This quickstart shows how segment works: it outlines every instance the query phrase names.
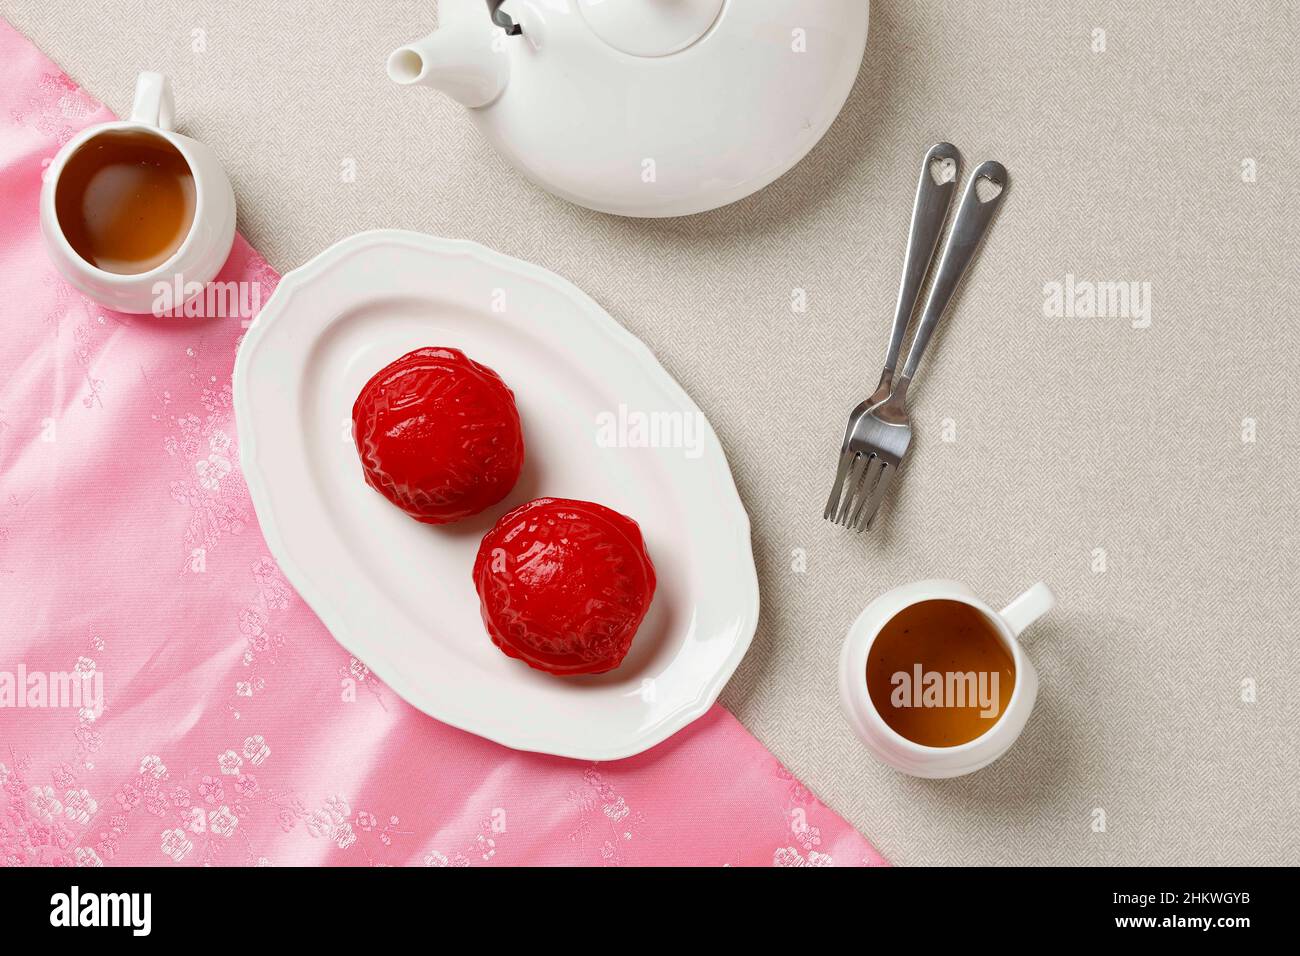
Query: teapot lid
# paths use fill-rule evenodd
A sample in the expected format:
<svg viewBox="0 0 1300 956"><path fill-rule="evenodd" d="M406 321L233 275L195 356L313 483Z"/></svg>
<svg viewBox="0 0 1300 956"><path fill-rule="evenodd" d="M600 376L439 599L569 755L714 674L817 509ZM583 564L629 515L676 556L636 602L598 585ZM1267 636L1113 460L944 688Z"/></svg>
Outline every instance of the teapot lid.
<svg viewBox="0 0 1300 956"><path fill-rule="evenodd" d="M592 32L609 45L627 54L644 57L667 56L687 48L705 35L717 20L726 0L652 0L648 3L629 3L616 0L577 0L577 7Z"/></svg>

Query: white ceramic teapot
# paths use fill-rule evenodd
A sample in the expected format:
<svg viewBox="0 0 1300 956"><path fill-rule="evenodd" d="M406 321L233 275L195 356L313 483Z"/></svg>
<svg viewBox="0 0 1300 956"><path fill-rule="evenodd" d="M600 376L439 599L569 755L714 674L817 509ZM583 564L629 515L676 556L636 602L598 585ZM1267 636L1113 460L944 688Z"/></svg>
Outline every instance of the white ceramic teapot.
<svg viewBox="0 0 1300 956"><path fill-rule="evenodd" d="M863 56L868 28L869 0L504 0L439 0L439 30L390 54L387 73L396 83L434 86L468 106L471 118L493 145L528 177L556 195L597 210L628 216L671 216L699 212L732 202L769 184L800 160L827 130L848 96Z"/></svg>

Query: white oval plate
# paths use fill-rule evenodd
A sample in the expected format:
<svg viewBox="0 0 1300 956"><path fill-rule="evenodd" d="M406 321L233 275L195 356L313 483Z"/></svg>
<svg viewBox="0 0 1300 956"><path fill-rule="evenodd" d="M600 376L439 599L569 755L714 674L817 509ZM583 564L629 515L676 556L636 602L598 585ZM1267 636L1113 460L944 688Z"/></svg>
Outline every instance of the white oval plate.
<svg viewBox="0 0 1300 956"><path fill-rule="evenodd" d="M350 236L284 277L240 345L234 372L234 397L242 466L263 533L284 573L338 641L411 704L442 721L517 749L599 761L630 756L657 744L707 711L747 650L758 619L758 590L747 519L717 437L697 407L645 346L574 285L548 271L470 243L399 231L376 231ZM470 570L482 536L505 511L540 495L592 499L633 517L641 527L659 579L654 601L623 665L604 676L556 678L508 658L491 643L482 624ZM518 485L502 504L460 523L435 528L412 520L366 485L350 434L351 405L366 381L388 362L420 346L454 346L496 370L514 391L524 427L526 462Z"/></svg>

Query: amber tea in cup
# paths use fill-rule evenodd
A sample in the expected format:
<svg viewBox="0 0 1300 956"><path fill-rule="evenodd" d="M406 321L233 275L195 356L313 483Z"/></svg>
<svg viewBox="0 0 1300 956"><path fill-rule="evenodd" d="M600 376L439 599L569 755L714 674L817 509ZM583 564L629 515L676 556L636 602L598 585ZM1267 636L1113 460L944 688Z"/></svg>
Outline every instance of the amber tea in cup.
<svg viewBox="0 0 1300 956"><path fill-rule="evenodd" d="M1015 664L994 623L979 609L962 601L932 598L905 607L883 626L869 650L865 677L872 704L888 726L911 742L932 747L954 747L978 738L995 725L1006 710L1015 686Z"/></svg>
<svg viewBox="0 0 1300 956"><path fill-rule="evenodd" d="M148 272L170 259L181 247L194 221L196 193L193 171L178 149L164 137L140 130L105 131L84 143L69 157L56 187L55 206L59 226L67 241L82 259L99 269L116 274L133 275Z"/></svg>
<svg viewBox="0 0 1300 956"><path fill-rule="evenodd" d="M146 70L139 74L129 118L91 125L70 137L52 158L42 179L39 207L41 235L52 264L73 288L103 308L129 315L180 318L191 317L184 308L205 290L228 261L235 237L236 209L234 191L214 149L173 129L175 106L170 85L164 75Z"/></svg>

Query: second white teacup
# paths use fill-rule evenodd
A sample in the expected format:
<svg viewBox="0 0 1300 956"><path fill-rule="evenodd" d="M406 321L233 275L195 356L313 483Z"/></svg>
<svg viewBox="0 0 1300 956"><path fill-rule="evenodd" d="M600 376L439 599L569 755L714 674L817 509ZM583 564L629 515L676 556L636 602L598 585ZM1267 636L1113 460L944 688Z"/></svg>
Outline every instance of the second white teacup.
<svg viewBox="0 0 1300 956"><path fill-rule="evenodd" d="M216 276L229 256L235 234L236 214L234 193L224 170L210 147L173 131L173 99L168 80L158 73L146 72L139 74L130 120L95 125L82 131L60 149L46 171L40 199L40 222L47 249L57 269L71 285L98 303L120 312L163 314L185 304L173 300L172 289L199 290ZM183 239L164 261L138 272L105 270L87 259L69 239L68 231L80 225L60 221L60 189L70 162L81 150L103 147L110 137L126 133L158 139L162 148L179 153L193 178L193 213ZM85 189L112 189L111 172L85 185Z"/></svg>
<svg viewBox="0 0 1300 956"><path fill-rule="evenodd" d="M1037 696L1038 674L1017 640L1023 630L1053 607L1056 599L1045 583L1036 583L999 612L986 605L964 584L947 580L927 580L900 586L878 597L860 614L846 637L840 658L839 681L842 708L851 726L879 760L898 770L918 777L945 778L971 773L993 762L1010 748L1025 726ZM929 746L905 737L884 720L868 690L868 661L873 644L887 624L905 610L924 601L951 600L968 606L984 617L1014 665L1014 686L1010 697L990 727L977 737L953 746Z"/></svg>

